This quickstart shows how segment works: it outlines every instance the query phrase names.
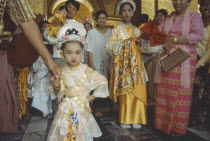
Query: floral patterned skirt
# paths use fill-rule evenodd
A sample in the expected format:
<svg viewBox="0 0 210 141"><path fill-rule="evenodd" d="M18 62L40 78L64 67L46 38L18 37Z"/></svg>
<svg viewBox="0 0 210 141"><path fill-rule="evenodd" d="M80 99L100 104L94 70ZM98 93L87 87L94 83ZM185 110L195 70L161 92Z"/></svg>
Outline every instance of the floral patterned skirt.
<svg viewBox="0 0 210 141"><path fill-rule="evenodd" d="M181 64L177 65L177 66L167 73L161 73L161 82L157 84L156 104L155 111L155 127L162 130L168 134L172 131L181 134L185 134L188 124L190 113L191 101L192 97L193 85L195 76L196 68L195 69L196 63L196 52L191 50L190 55L191 53L190 60L190 78L191 82L190 84L190 88L183 88L181 85Z"/></svg>

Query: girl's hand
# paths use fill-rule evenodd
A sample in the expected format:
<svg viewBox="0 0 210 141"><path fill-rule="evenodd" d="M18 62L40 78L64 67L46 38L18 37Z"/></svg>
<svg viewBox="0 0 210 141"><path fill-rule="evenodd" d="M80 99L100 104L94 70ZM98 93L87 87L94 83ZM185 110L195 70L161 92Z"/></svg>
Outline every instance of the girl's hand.
<svg viewBox="0 0 210 141"><path fill-rule="evenodd" d="M95 96L87 96L87 98L89 102L94 100L95 98Z"/></svg>
<svg viewBox="0 0 210 141"><path fill-rule="evenodd" d="M174 38L171 37L167 38L165 44L163 45L163 49L166 50L170 50L174 45L173 39Z"/></svg>
<svg viewBox="0 0 210 141"><path fill-rule="evenodd" d="M51 74L50 79L52 82L55 89L56 90L60 90L60 85L61 79L60 78L56 78L52 75Z"/></svg>

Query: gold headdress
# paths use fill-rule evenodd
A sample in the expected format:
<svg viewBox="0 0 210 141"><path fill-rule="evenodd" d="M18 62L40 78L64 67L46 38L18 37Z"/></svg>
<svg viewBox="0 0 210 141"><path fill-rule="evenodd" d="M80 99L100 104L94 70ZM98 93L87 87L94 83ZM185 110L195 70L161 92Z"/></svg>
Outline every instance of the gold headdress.
<svg viewBox="0 0 210 141"><path fill-rule="evenodd" d="M117 9L119 13L120 11L120 6L124 3L129 3L133 5L134 11L136 10L136 5L134 1L132 0L119 0L119 2L117 4Z"/></svg>

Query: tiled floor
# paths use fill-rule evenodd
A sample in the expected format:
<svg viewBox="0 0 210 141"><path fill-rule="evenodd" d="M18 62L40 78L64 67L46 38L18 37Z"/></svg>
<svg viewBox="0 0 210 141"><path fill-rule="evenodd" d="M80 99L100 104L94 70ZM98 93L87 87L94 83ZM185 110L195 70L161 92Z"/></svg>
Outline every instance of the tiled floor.
<svg viewBox="0 0 210 141"><path fill-rule="evenodd" d="M206 140L210 141L210 130L209 130L203 125L199 125L195 127L189 127L188 130L198 136L205 140Z"/></svg>
<svg viewBox="0 0 210 141"><path fill-rule="evenodd" d="M153 127L153 111L154 107L148 107L148 115L149 115L148 119L149 123L148 125L144 125L141 129L123 129L118 125L117 120L117 110L116 112L117 104L116 106L115 104L113 109L109 107L110 103L105 102L105 104L102 104L99 100L99 103L95 102L92 107L96 107L98 108L94 108L94 113L100 112L101 116L96 117L96 119L103 133L102 137L96 138L95 137L94 141L201 141L210 140L209 135L210 135L210 131L208 131L201 126L196 128L197 127L190 127L188 132L187 133L187 134L182 137L172 137ZM45 141L50 125L52 121L52 118L42 118L41 116L42 114L33 109L30 109L32 116L31 120L26 118L23 118L23 119L18 126L19 130L18 134L0 134L0 141ZM29 123L30 120L30 125Z"/></svg>

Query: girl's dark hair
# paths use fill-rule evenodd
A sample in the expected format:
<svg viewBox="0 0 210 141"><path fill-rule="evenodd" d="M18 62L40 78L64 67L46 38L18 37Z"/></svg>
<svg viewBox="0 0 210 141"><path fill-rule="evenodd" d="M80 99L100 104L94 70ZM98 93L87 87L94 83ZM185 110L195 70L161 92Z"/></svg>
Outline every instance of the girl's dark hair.
<svg viewBox="0 0 210 141"><path fill-rule="evenodd" d="M138 19L140 23L144 23L148 22L149 19L149 15L147 14L140 14L138 17Z"/></svg>
<svg viewBox="0 0 210 141"><path fill-rule="evenodd" d="M78 1L72 0L68 0L67 2L66 0L65 6L67 10L67 5L71 3L71 4L77 8L77 11L79 11L80 7L80 3Z"/></svg>
<svg viewBox="0 0 210 141"><path fill-rule="evenodd" d="M121 12L123 7L125 6L123 5L130 5L131 9L134 10L134 8L132 4L128 2L123 3L120 7L120 12Z"/></svg>
<svg viewBox="0 0 210 141"><path fill-rule="evenodd" d="M106 17L107 19L107 15L108 16L106 11L104 10L100 10L96 12L96 19L98 19L99 15L104 14Z"/></svg>
<svg viewBox="0 0 210 141"><path fill-rule="evenodd" d="M42 25L43 26L45 24L49 24L48 21L42 20L44 21L39 22L38 25L38 26L41 32Z"/></svg>
<svg viewBox="0 0 210 141"><path fill-rule="evenodd" d="M166 18L168 15L168 14L167 10L163 9L161 9L157 11L155 15L155 16L159 13L163 14Z"/></svg>
<svg viewBox="0 0 210 141"><path fill-rule="evenodd" d="M84 50L84 46L81 42L74 40L70 40L72 41L67 41L63 43L62 42L61 49L63 51L67 44L72 43L78 43L80 46L82 50Z"/></svg>
<svg viewBox="0 0 210 141"><path fill-rule="evenodd" d="M65 6L61 6L61 8L60 6L58 10L61 10L59 11L66 9L66 7Z"/></svg>
<svg viewBox="0 0 210 141"><path fill-rule="evenodd" d="M92 30L93 27L92 26L93 25L87 22L86 22L82 25L86 26L84 25L89 24L91 27Z"/></svg>

